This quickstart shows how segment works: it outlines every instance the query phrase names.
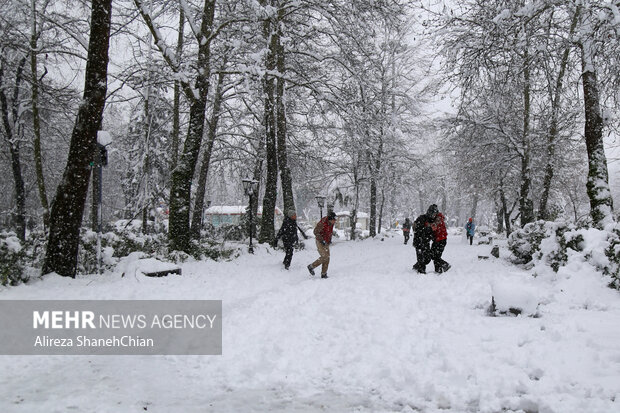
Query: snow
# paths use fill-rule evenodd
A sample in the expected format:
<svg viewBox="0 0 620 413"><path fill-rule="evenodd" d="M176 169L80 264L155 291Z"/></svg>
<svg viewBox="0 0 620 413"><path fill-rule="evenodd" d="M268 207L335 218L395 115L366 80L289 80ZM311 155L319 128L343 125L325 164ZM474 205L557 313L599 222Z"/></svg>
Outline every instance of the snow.
<svg viewBox="0 0 620 413"><path fill-rule="evenodd" d="M101 130L97 132L97 142L101 145L106 146L112 143L113 140L111 134L107 131Z"/></svg>
<svg viewBox="0 0 620 413"><path fill-rule="evenodd" d="M430 265L426 275L413 274L414 249L404 244L400 230L362 241L334 241L328 280L310 278L305 267L318 256L312 242L294 255L290 272L282 269L283 252L260 245L254 255L247 254L244 243L241 257L229 262L198 261L182 263L183 277L150 278L138 275L121 277L121 271L143 258L138 254L121 261L115 272L72 279L50 274L42 280L0 290L0 299L223 299L223 356L13 356L0 358L0 412L67 411L128 412L232 412L243 411L266 412L520 412L611 412L620 410L620 295L605 286L605 278L584 261L571 260L555 274L549 267L536 267L538 277L501 259L478 260L478 255L488 255L491 246L471 246L459 236L449 236L444 258L452 264L451 271L437 276ZM536 311L538 317L520 316L490 317L486 314L494 293L499 305L509 301ZM597 233L585 234L589 243L599 242ZM501 257L510 255L502 244Z"/></svg>
<svg viewBox="0 0 620 413"><path fill-rule="evenodd" d="M223 205L225 206L212 206L206 209L205 212L206 215L241 215L245 214L247 209L247 205L235 205L229 206ZM282 211L277 207L275 207L275 215L282 215ZM257 215L262 215L262 206L259 206L257 210Z"/></svg>
<svg viewBox="0 0 620 413"><path fill-rule="evenodd" d="M11 233L12 234L3 234L4 236L5 237L0 239L0 246L2 246L6 247L9 252L14 253L18 253L22 250L22 246L20 241L18 237L15 235Z"/></svg>
<svg viewBox="0 0 620 413"><path fill-rule="evenodd" d="M154 258L142 258L144 254L137 252L139 253L133 253L120 261L117 267L117 271L120 271L127 276L132 276L140 274L156 273L160 273L177 270L180 267L175 264L164 262Z"/></svg>

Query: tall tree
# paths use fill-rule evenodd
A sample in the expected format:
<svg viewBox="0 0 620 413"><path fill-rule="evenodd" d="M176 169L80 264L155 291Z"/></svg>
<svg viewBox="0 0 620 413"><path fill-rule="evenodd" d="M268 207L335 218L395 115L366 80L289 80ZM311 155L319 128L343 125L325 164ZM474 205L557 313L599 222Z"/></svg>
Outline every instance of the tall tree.
<svg viewBox="0 0 620 413"><path fill-rule="evenodd" d="M24 180L22 172L22 166L20 146L20 126L19 101L20 91L24 76L23 72L26 61L26 57L22 57L18 59L13 87L8 87L5 78L5 67L8 60L3 59L0 63L0 107L5 138L8 143L11 161L11 166L14 183L14 189L16 205L13 215L15 220L17 235L22 241L25 240L26 226L25 206L26 196ZM9 99L5 93L5 89L12 90L11 98Z"/></svg>
<svg viewBox="0 0 620 413"><path fill-rule="evenodd" d="M58 188L51 208L49 237L43 269L43 274L55 272L63 276L76 277L79 234L87 194L90 175L89 163L93 158L98 130L100 130L107 89L107 69L109 58L108 54L111 22L111 0L92 0L91 11L91 27L85 76L85 84L82 104L79 109L72 134L68 158L62 180Z"/></svg>
<svg viewBox="0 0 620 413"><path fill-rule="evenodd" d="M220 28L214 27L216 0L205 0L201 13L202 18L200 28L192 26L198 45L195 78L193 87L186 81L181 81L186 97L190 103L188 132L176 167L172 172L170 193L169 236L170 249L188 252L191 250L190 215L191 203L191 191L192 181L199 155L203 135L206 109L211 71L211 45ZM180 70L180 66L166 45L164 39L153 21L150 10L145 6L141 0L134 0L153 37L165 60L176 73ZM185 3L181 2L182 8Z"/></svg>

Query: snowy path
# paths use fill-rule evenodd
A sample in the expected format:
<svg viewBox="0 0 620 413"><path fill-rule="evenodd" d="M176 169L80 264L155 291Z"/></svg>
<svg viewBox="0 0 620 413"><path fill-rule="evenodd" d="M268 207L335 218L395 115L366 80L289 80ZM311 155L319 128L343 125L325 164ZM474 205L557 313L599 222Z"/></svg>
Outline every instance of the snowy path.
<svg viewBox="0 0 620 413"><path fill-rule="evenodd" d="M484 314L491 298L491 283L532 283L528 273L500 260L478 260L478 254L488 254L489 246L469 246L456 236L449 239L445 257L454 267L446 274L419 275L411 272L415 251L398 236L360 242L335 242L328 280L309 279L305 266L316 257L314 245L294 256L290 272L281 269L282 252L274 254L261 247L255 256L245 255L230 263L205 262L184 264L182 277L148 278L114 274L70 280L57 277L0 292L0 299L223 299L224 309L223 356L40 356L0 357L0 411L5 412L248 412L255 411L304 412L393 411L452 412L620 412L620 294L604 287L599 275L581 268L567 268L555 279L549 275L536 279L544 302L539 308L540 317L489 317Z"/></svg>

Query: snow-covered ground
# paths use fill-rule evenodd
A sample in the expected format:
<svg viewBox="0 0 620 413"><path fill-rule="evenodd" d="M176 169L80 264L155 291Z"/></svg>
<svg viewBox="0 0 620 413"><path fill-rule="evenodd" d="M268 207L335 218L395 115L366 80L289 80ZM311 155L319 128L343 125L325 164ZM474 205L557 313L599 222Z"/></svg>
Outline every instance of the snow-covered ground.
<svg viewBox="0 0 620 413"><path fill-rule="evenodd" d="M328 280L310 279L305 266L317 257L313 243L295 254L290 272L282 268L283 253L260 246L255 255L245 255L231 262L195 262L182 264L183 275L155 279L129 273L121 279L120 273L71 279L53 276L26 285L0 290L0 299L223 299L223 356L0 356L0 412L315 412L575 412L620 412L620 293L606 288L603 278L586 264L564 267L556 277L550 271L535 277L501 259L478 260L478 255L489 255L490 246L470 246L459 236L450 236L444 257L453 265L447 274L413 274L414 251L398 233L385 238L355 242L335 241ZM489 317L486 313L493 292L517 303L538 301L537 317Z"/></svg>

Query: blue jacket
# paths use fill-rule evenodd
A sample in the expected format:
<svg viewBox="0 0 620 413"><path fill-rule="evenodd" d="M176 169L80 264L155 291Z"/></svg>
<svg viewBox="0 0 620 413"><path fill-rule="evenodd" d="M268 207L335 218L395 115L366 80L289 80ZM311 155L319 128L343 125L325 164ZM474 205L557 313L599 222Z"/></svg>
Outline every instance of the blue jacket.
<svg viewBox="0 0 620 413"><path fill-rule="evenodd" d="M466 232L467 230L467 235L472 236L474 236L476 224L472 222L468 222L465 226Z"/></svg>

